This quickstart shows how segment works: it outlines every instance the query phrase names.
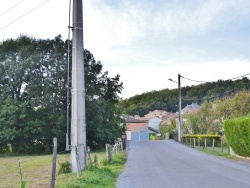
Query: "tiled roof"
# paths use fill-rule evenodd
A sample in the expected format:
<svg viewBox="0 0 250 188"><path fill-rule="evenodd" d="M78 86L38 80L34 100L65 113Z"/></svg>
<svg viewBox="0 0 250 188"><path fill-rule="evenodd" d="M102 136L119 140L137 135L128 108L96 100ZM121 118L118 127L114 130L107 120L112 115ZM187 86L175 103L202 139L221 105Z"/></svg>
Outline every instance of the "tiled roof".
<svg viewBox="0 0 250 188"><path fill-rule="evenodd" d="M183 114L189 111L190 110L199 110L200 108L200 106L196 103L192 103L191 105L187 105L186 107L181 110L181 114Z"/></svg>
<svg viewBox="0 0 250 188"><path fill-rule="evenodd" d="M126 126L126 130L132 130L140 128L138 127L142 127L148 124L146 123L132 123Z"/></svg>
<svg viewBox="0 0 250 188"><path fill-rule="evenodd" d="M147 120L137 119L130 117L126 117L124 118L126 123L144 123L149 121Z"/></svg>

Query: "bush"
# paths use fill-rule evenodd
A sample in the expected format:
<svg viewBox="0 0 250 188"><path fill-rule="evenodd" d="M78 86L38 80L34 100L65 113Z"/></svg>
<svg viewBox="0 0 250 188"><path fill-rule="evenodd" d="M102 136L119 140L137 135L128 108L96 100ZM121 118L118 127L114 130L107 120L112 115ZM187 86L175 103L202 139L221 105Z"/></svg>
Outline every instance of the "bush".
<svg viewBox="0 0 250 188"><path fill-rule="evenodd" d="M250 157L250 118L248 115L247 117L243 117L234 119L228 120L224 122L224 127L225 135L227 139L229 144L237 155L248 157Z"/></svg>
<svg viewBox="0 0 250 188"><path fill-rule="evenodd" d="M71 171L70 164L67 160L65 163L60 163L60 167L58 173L59 174L64 174L72 172Z"/></svg>

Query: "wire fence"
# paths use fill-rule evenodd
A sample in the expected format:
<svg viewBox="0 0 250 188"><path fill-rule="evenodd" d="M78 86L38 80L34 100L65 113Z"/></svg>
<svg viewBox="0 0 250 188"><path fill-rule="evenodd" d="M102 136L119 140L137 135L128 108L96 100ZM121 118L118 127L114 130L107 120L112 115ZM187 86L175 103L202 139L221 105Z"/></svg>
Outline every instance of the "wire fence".
<svg viewBox="0 0 250 188"><path fill-rule="evenodd" d="M223 136L219 138L204 138L200 139L196 138L184 138L183 140L183 144L187 145L193 148L210 151L216 153L221 153L228 154L230 153L229 146L229 145L225 138Z"/></svg>
<svg viewBox="0 0 250 188"><path fill-rule="evenodd" d="M55 153L51 153L46 155L34 155L12 156L0 157L0 188L12 188L21 187L22 183L24 187L33 188L44 188L51 187L53 178L55 179L53 185L57 187L57 183L67 183L71 181L77 180L78 176L76 172L75 176L71 174L60 174L58 173L62 164L69 163L70 159L70 155L69 151L57 151L56 154L56 163L54 162L55 156L54 158ZM117 140L114 145L108 145L109 149L109 155L105 152L101 152L96 153L91 151L91 149L87 147L86 152L85 150L86 156L86 167L97 163L101 164L103 160L109 161L109 156L113 156L123 151L124 144L122 140ZM98 159L96 158L98 154ZM52 176L54 172L54 177Z"/></svg>

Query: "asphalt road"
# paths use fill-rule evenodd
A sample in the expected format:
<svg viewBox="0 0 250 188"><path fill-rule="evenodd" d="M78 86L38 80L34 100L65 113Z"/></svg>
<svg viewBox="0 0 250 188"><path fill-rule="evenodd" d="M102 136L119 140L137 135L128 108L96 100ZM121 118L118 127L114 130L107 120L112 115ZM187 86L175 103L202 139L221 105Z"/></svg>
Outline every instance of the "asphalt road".
<svg viewBox="0 0 250 188"><path fill-rule="evenodd" d="M119 176L116 187L119 188L250 188L250 163L246 162L231 160L218 157L201 152L181 144L174 141L128 141L128 157L124 172Z"/></svg>

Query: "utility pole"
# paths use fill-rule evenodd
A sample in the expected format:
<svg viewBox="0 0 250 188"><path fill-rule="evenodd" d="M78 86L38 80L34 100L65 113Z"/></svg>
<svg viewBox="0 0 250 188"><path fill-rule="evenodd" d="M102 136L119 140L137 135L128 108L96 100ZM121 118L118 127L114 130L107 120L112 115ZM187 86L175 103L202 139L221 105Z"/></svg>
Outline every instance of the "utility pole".
<svg viewBox="0 0 250 188"><path fill-rule="evenodd" d="M182 140L182 127L181 112L181 76L182 75L178 74L178 91L179 99L179 103L178 108L179 106L178 121L178 142L181 142Z"/></svg>
<svg viewBox="0 0 250 188"><path fill-rule="evenodd" d="M71 125L71 168L72 172L78 172L86 169L86 165L85 159L86 137L86 128L85 105L85 93L84 70L84 66L83 31L83 19L82 4L82 0L73 0L73 24L72 31L73 29L72 52L72 87L71 92L72 90Z"/></svg>

